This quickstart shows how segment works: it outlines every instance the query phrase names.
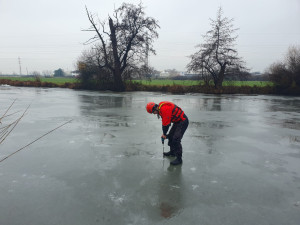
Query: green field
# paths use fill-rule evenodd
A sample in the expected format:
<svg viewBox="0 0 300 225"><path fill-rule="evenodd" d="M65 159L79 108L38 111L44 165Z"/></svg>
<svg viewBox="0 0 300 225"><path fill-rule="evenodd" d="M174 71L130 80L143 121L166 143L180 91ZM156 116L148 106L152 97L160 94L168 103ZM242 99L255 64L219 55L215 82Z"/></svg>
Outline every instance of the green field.
<svg viewBox="0 0 300 225"><path fill-rule="evenodd" d="M145 81L147 80L134 80L134 82L140 83L144 85L174 85L174 84L178 85L191 86L195 85L204 84L203 81L187 80L160 80L156 79L158 80ZM272 82L264 81L224 81L223 84L223 86L248 86L252 87L254 86L263 87L268 85L271 86L274 84ZM213 85L213 83L210 84Z"/></svg>
<svg viewBox="0 0 300 225"><path fill-rule="evenodd" d="M51 78L40 77L40 81L43 82L49 82L57 84L72 83L78 82L79 81L75 78L71 78L55 77L56 78L49 77ZM36 78L32 77L0 77L0 79L7 79L15 81L15 80L20 81L36 81Z"/></svg>
<svg viewBox="0 0 300 225"><path fill-rule="evenodd" d="M189 80L178 80L158 79L154 79L150 81L144 80L133 80L133 82L140 83L144 85L152 85L167 86L167 85L171 86L175 84L176 85L191 86L195 85L204 84L203 81ZM224 81L222 86L247 86L254 87L252 86L264 87L268 85L273 86L273 82L263 81ZM40 77L40 81L43 82L49 82L54 83L59 85L67 83L75 83L79 81L75 78L50 78ZM36 81L36 78L32 77L0 77L0 79L6 79L22 81ZM213 85L213 83L210 84Z"/></svg>

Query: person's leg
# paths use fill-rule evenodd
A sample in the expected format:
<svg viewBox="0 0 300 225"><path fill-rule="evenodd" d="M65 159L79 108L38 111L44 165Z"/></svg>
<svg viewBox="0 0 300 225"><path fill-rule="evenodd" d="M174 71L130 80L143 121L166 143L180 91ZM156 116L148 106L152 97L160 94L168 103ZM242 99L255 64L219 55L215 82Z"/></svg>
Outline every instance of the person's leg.
<svg viewBox="0 0 300 225"><path fill-rule="evenodd" d="M186 120L181 122L177 124L176 129L175 129L171 145L175 152L176 159L170 163L173 165L177 165L182 163L182 148L181 139L182 139L185 132L188 126L189 122L187 117L186 116Z"/></svg>

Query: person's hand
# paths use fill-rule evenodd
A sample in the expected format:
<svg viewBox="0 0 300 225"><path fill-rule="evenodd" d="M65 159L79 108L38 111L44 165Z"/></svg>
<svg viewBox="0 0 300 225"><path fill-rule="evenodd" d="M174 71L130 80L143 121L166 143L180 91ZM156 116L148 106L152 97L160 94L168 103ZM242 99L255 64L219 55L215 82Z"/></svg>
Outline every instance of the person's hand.
<svg viewBox="0 0 300 225"><path fill-rule="evenodd" d="M166 139L167 137L167 136L163 134L161 137L161 138Z"/></svg>

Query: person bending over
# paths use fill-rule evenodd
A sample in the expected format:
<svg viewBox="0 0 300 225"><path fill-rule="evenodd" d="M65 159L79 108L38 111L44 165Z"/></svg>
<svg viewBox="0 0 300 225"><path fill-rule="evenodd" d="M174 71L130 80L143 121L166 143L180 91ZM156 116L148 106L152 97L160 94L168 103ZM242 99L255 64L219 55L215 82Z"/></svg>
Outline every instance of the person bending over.
<svg viewBox="0 0 300 225"><path fill-rule="evenodd" d="M162 129L163 133L161 138L168 139L168 144L170 147L170 151L164 153L164 156L173 157L177 158L169 163L172 165L178 165L182 164L182 147L181 140L189 124L188 118L182 109L173 103L168 101L164 101L157 104L153 102L149 102L146 106L147 113L153 114L157 114L158 118L162 117ZM171 124L173 124L168 134L167 133Z"/></svg>

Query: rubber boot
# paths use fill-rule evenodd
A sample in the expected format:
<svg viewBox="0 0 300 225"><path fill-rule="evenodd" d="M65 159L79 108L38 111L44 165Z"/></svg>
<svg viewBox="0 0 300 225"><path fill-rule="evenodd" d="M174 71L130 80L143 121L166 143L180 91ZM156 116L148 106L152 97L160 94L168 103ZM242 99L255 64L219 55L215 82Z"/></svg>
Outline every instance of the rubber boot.
<svg viewBox="0 0 300 225"><path fill-rule="evenodd" d="M170 162L170 165L174 165L174 166L182 164L182 157L178 156L176 156L178 157L174 160Z"/></svg>
<svg viewBox="0 0 300 225"><path fill-rule="evenodd" d="M167 157L175 157L175 155L174 151L170 151L168 152L164 152L163 155Z"/></svg>

